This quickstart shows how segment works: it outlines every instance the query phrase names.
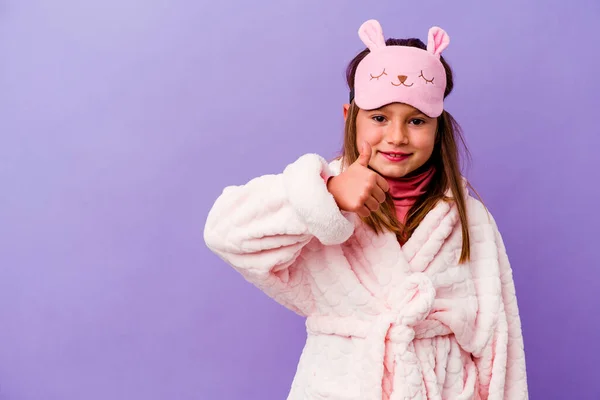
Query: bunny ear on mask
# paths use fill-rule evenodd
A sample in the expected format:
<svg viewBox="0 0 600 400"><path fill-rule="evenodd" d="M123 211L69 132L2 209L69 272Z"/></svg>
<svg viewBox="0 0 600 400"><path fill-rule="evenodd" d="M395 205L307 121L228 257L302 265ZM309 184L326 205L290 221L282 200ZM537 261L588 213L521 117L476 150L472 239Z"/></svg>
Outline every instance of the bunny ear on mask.
<svg viewBox="0 0 600 400"><path fill-rule="evenodd" d="M377 20L368 20L361 25L358 32L359 36L365 45L372 51L386 46L381 25Z"/></svg>
<svg viewBox="0 0 600 400"><path fill-rule="evenodd" d="M432 54L439 57L444 50L449 46L450 39L447 33L442 29L438 27L431 27L428 33L427 51Z"/></svg>

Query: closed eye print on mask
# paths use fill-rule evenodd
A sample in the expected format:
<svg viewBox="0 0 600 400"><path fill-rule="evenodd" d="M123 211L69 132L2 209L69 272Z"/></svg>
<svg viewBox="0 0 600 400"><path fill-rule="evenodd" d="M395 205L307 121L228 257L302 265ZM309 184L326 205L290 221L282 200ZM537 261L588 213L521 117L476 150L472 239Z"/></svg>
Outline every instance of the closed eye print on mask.
<svg viewBox="0 0 600 400"><path fill-rule="evenodd" d="M371 78L370 80L375 79L377 79L378 80L381 76L386 75L385 68L381 74L377 76L373 76L373 74L370 74Z"/></svg>
<svg viewBox="0 0 600 400"><path fill-rule="evenodd" d="M430 80L425 77L422 70L421 69L421 74L418 76L421 77L425 80L426 84L428 83L432 83L432 85L435 78L434 76L431 80Z"/></svg>

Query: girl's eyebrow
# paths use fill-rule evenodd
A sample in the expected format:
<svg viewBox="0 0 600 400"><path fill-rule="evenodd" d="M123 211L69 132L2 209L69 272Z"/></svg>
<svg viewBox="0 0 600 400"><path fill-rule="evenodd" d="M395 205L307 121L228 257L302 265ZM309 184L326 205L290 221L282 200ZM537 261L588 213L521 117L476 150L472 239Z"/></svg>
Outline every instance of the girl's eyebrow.
<svg viewBox="0 0 600 400"><path fill-rule="evenodd" d="M386 111L386 108L390 105L386 105L375 109L369 110L367 111L372 112L381 112Z"/></svg>
<svg viewBox="0 0 600 400"><path fill-rule="evenodd" d="M408 113L408 116L421 116L427 118L431 118L419 110L415 110L415 111Z"/></svg>

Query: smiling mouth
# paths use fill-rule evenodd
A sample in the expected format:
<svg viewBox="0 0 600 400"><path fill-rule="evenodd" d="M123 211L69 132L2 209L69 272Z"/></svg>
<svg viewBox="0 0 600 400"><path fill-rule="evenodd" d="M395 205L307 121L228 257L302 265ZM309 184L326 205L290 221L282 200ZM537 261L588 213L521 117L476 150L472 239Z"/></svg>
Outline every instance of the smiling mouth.
<svg viewBox="0 0 600 400"><path fill-rule="evenodd" d="M394 162L398 162L406 160L412 154L400 153L392 153L380 152L383 156L385 158L390 161Z"/></svg>
<svg viewBox="0 0 600 400"><path fill-rule="evenodd" d="M414 83L412 83L409 85L407 85L402 82L398 83L400 84L396 84L393 82L391 82L392 85L397 86L403 86L410 87L414 85Z"/></svg>

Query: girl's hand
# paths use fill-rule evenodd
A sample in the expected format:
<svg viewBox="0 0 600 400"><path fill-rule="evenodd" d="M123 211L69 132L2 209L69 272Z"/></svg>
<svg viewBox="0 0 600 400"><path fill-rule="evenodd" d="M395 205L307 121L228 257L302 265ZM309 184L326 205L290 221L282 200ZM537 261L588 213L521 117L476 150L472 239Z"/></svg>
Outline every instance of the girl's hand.
<svg viewBox="0 0 600 400"><path fill-rule="evenodd" d="M389 186L386 180L382 176L370 169L368 167L372 151L371 147L367 142L363 142L360 153L359 158L343 172L339 175L328 180L327 185L328 190L333 196L338 206L342 210L356 213L362 217L367 217L374 211L378 210L381 203L385 202L386 197L385 193L389 190Z"/></svg>

